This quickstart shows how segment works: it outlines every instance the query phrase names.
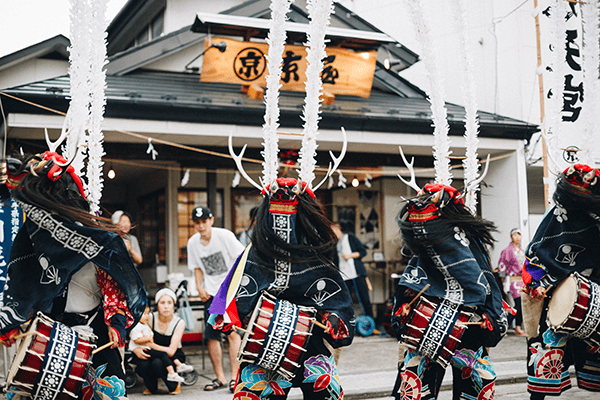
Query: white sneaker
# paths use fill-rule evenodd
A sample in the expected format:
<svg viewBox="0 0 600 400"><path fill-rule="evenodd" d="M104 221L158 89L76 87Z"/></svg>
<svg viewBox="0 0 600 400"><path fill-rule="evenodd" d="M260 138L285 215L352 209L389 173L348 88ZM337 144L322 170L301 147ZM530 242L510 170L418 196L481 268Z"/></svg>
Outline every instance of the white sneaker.
<svg viewBox="0 0 600 400"><path fill-rule="evenodd" d="M185 363L180 365L176 368L177 373L181 373L190 372L194 371L194 367Z"/></svg>
<svg viewBox="0 0 600 400"><path fill-rule="evenodd" d="M184 382L184 378L179 375L177 374L179 373L175 373L171 374L168 374L167 379L168 381L177 382Z"/></svg>

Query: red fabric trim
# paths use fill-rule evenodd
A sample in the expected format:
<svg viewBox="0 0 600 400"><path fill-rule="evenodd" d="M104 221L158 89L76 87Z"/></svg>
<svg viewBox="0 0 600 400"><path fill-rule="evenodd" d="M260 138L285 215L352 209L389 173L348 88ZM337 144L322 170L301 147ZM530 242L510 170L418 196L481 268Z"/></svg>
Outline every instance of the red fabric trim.
<svg viewBox="0 0 600 400"><path fill-rule="evenodd" d="M121 289L111 276L107 274L104 270L97 268L97 281L101 290L103 298L104 318L106 325L110 326L110 321L113 316L121 311L125 312L125 315L127 319L127 328L131 327L134 321L134 318L128 308L125 296Z"/></svg>

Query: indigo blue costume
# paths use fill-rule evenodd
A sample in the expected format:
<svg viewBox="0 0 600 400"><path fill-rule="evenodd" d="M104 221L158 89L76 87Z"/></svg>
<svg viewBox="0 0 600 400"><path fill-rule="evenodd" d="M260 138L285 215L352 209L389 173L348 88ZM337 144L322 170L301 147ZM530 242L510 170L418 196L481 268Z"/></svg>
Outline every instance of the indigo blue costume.
<svg viewBox="0 0 600 400"><path fill-rule="evenodd" d="M593 282L600 283L600 268L597 263L600 258L600 232L597 225L600 220L600 197L598 181L600 174L599 170L583 164L577 164L566 169L559 177L557 188L553 197L555 205L548 210L527 249L523 277L528 295L544 302L542 307L535 307L535 299L524 303L524 308L539 309L532 329L527 328L528 338L528 389L532 399L543 399L545 395L557 396L572 386L568 370L570 365L574 365L579 388L596 392L600 391L600 372L597 368L600 364L600 347L585 340L549 329L547 318L548 295L566 278L573 272L577 272ZM530 336L531 331L538 333Z"/></svg>
<svg viewBox="0 0 600 400"><path fill-rule="evenodd" d="M212 302L210 313L219 315L218 320L227 313L229 323L245 326L264 290L279 299L286 300L296 305L312 307L318 310L317 319L328 327L327 334L319 327L313 327L306 351L298 361L301 367L293 379L249 362L241 362L235 391L237 398L285 399L292 386L301 388L306 399L341 399L343 394L334 360L323 341L327 340L335 348L352 344L354 316L352 301L346 286L339 272L331 261L337 240L330 228L330 223L325 217L312 192L295 179L279 178L264 191L265 198L258 211L250 249L238 259ZM226 299L227 293L232 287L235 291L235 299L229 303Z"/></svg>
<svg viewBox="0 0 600 400"><path fill-rule="evenodd" d="M105 229L109 224L89 214L87 203L80 180L62 156L50 151L24 160L8 159L8 166L6 186L26 215L26 220L16 237L12 246L3 301L0 305L0 330L3 339L10 339L17 327L33 317L40 311L67 325L90 325L98 339L98 347L109 342L109 329L114 329L117 333L122 346L127 335L125 330L138 322L147 303L146 292L140 276L131 260L121 237L117 234ZM102 305L85 313L66 313L67 289L74 275L85 267L109 286L121 297L124 310L104 310ZM123 381L124 375L119 352L117 348L103 350L93 356L93 366L97 369L89 372L93 378L102 378L113 383L112 393L103 393L110 397L123 397L125 393ZM10 194L3 188L3 198Z"/></svg>
<svg viewBox="0 0 600 400"><path fill-rule="evenodd" d="M464 206L460 195L453 187L427 184L415 199L410 200L398 216L403 239L412 256L396 291L392 324L400 341L405 333L411 316L401 316L403 307L423 289L430 284L422 296L441 301L436 311L442 312L450 321L456 321L459 311L467 311L474 314L474 321L481 321L481 325L471 325L465 331L449 363L452 367L454 398L487 398L494 393L495 375L486 348L495 346L507 331L507 321L500 290L491 271L487 247L494 243L490 232L495 228L492 223L473 216ZM426 354L411 347L406 353L393 394L398 399L403 399L410 395L426 399L437 398L445 371L444 363L436 362L437 357L434 353ZM440 345L442 338L436 343L427 344L433 338L424 334L420 339L420 344L434 347ZM443 328L448 330L455 322Z"/></svg>

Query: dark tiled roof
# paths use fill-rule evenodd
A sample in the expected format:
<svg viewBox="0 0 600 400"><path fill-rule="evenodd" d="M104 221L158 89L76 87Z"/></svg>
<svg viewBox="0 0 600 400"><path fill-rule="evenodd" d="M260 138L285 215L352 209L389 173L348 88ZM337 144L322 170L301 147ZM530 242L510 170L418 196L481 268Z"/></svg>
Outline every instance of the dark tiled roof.
<svg viewBox="0 0 600 400"><path fill-rule="evenodd" d="M106 117L179 121L203 123L229 123L259 126L263 125L264 105L263 100L254 100L241 92L240 85L219 83L201 83L197 74L175 74L150 72L146 71L122 76L108 76L106 94L107 98ZM348 129L369 131L415 133L432 133L430 104L424 96L402 97L396 94L373 90L369 99L350 96L337 96L333 105L324 105L320 127L324 129L338 129L342 125ZM10 89L5 92L19 97L36 100L46 106L52 106L65 110L68 104L69 80L67 75ZM500 116L490 113L480 112L481 136L517 139L528 139L532 133L538 130L536 126L514 119ZM281 123L282 127L302 127L302 122L300 118L305 93L301 92L282 91L280 95ZM450 133L462 135L464 130L464 108L453 104L447 104ZM20 107L20 112L40 113L40 111L11 102L9 107Z"/></svg>

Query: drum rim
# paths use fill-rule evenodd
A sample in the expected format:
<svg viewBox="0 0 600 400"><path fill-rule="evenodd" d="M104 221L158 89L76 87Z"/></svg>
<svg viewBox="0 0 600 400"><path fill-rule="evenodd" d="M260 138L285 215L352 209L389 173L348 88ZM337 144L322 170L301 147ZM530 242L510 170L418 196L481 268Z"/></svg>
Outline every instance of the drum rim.
<svg viewBox="0 0 600 400"><path fill-rule="evenodd" d="M27 335L21 341L13 359L11 366L7 375L6 384L7 391L9 391L12 384L19 384L20 382L15 382L13 381L19 371L21 366L27 355L30 346L37 337L37 335L31 332L37 332L37 328L41 322L47 324L45 320L38 315L30 324L25 332Z"/></svg>
<svg viewBox="0 0 600 400"><path fill-rule="evenodd" d="M578 293L582 290L581 282L584 282L585 277L582 276L575 272L575 273L570 274L559 283L554 290L551 297L548 302L546 316L547 323L550 328L554 330L561 329L570 318L576 306L578 297L579 297ZM557 290L559 290L567 282L572 280L576 283L576 288L573 302L567 313L565 318L559 323L553 323L551 320L551 314L552 304L555 304L558 300L555 296Z"/></svg>

